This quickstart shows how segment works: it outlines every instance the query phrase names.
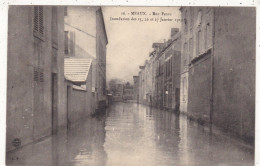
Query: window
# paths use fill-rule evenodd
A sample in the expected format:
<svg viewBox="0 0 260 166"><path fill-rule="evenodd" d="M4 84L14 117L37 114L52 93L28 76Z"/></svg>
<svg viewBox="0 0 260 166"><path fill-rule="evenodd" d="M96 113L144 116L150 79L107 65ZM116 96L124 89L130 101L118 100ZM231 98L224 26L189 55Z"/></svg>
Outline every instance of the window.
<svg viewBox="0 0 260 166"><path fill-rule="evenodd" d="M190 38L189 41L189 56L191 60L193 57L193 38Z"/></svg>
<svg viewBox="0 0 260 166"><path fill-rule="evenodd" d="M183 80L182 93L183 99L182 97L183 101L186 101L186 94L185 96L186 92L186 82L187 84L186 79L184 76Z"/></svg>
<svg viewBox="0 0 260 166"><path fill-rule="evenodd" d="M196 51L197 55L195 56L199 56L199 55L201 51L201 33L200 29L197 33L197 42Z"/></svg>
<svg viewBox="0 0 260 166"><path fill-rule="evenodd" d="M43 10L43 6L35 6L34 9L34 14L33 21L34 25L33 28L34 34L35 36L40 38L43 39L44 31L44 19L43 14L44 14Z"/></svg>
<svg viewBox="0 0 260 166"><path fill-rule="evenodd" d="M207 38L204 39L207 40L207 48L209 48L212 44L212 32L210 23L208 23L207 26L206 30L207 32Z"/></svg>
<svg viewBox="0 0 260 166"><path fill-rule="evenodd" d="M194 28L193 27L194 21L194 16L193 18L194 12L194 11L192 7L190 9L190 29Z"/></svg>
<svg viewBox="0 0 260 166"><path fill-rule="evenodd" d="M68 15L67 11L67 7L64 7L64 16L67 16Z"/></svg>
<svg viewBox="0 0 260 166"><path fill-rule="evenodd" d="M64 45L65 43L64 48L64 53L66 54L70 53L69 52L68 48L69 49L68 47L69 41L68 37L69 33L70 32L66 31L64 33L65 37L64 35Z"/></svg>
<svg viewBox="0 0 260 166"><path fill-rule="evenodd" d="M208 29L207 31L208 27L209 26L205 25L204 32L204 49L207 50L207 43L208 33Z"/></svg>
<svg viewBox="0 0 260 166"><path fill-rule="evenodd" d="M183 50L183 65L185 66L187 62L187 43L184 43Z"/></svg>
<svg viewBox="0 0 260 166"><path fill-rule="evenodd" d="M103 95L106 95L106 82L104 78L102 79L103 83Z"/></svg>
<svg viewBox="0 0 260 166"><path fill-rule="evenodd" d="M184 17L184 31L187 32L188 30L187 16L187 10L185 10Z"/></svg>
<svg viewBox="0 0 260 166"><path fill-rule="evenodd" d="M75 45L74 47L75 39L75 32L71 31L69 33L69 54L72 56L74 56L74 51Z"/></svg>
<svg viewBox="0 0 260 166"><path fill-rule="evenodd" d="M202 11L200 9L198 12L197 22L197 26L200 26L202 22Z"/></svg>

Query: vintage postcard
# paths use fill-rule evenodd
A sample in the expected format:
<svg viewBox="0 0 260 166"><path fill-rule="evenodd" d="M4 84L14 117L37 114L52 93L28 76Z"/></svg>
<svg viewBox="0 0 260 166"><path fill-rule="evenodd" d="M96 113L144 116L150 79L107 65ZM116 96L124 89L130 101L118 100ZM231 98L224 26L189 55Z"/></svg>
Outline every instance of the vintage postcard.
<svg viewBox="0 0 260 166"><path fill-rule="evenodd" d="M225 166L254 166L255 160L256 67L256 6L211 6L169 5L165 6L147 5L132 6L106 5L52 5L32 4L20 5L10 4L7 8L7 21L6 106L5 163L9 166L19 165L26 166L130 166Z"/></svg>

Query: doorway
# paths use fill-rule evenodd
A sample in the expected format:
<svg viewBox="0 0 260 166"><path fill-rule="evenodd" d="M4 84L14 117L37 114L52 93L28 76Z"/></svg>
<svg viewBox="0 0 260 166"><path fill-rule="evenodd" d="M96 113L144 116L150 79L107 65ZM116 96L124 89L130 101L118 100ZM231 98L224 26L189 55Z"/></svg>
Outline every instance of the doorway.
<svg viewBox="0 0 260 166"><path fill-rule="evenodd" d="M52 95L52 134L55 134L57 132L58 120L58 111L57 107L58 97L57 93L58 91L57 79L57 75L56 73L52 73L52 83L51 87Z"/></svg>
<svg viewBox="0 0 260 166"><path fill-rule="evenodd" d="M180 88L175 88L175 104L176 102L175 109L177 111L179 111L180 101Z"/></svg>
<svg viewBox="0 0 260 166"><path fill-rule="evenodd" d="M70 104L70 86L67 86L67 107L66 112L67 110L66 114L67 126L67 131L69 129L70 123L69 118Z"/></svg>

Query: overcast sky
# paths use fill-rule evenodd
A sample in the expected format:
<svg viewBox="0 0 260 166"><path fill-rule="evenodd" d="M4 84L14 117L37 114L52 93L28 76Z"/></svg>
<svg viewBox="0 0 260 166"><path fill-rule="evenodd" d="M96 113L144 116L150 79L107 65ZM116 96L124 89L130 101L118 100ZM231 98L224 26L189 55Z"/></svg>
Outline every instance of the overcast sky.
<svg viewBox="0 0 260 166"><path fill-rule="evenodd" d="M170 39L170 32L171 28L180 28L181 23L175 20L180 18L180 14L179 7L102 7L103 11L106 29L109 42L107 46L107 78L108 82L111 78L117 78L132 82L133 75L138 75L139 67L141 65L144 63L145 59L148 59L149 54L152 50L152 42L163 42L164 39ZM113 20L119 17L131 18L132 16L136 18L142 18L144 22L134 21L123 21ZM146 19L158 18L160 21L160 17L165 18L174 19L171 21L156 22L154 21L144 21L146 17ZM131 15L131 12L146 12L146 15L137 15L135 16ZM162 16L162 12L171 14L166 16ZM157 16L153 15L153 12L160 13ZM120 14L125 11L125 16Z"/></svg>

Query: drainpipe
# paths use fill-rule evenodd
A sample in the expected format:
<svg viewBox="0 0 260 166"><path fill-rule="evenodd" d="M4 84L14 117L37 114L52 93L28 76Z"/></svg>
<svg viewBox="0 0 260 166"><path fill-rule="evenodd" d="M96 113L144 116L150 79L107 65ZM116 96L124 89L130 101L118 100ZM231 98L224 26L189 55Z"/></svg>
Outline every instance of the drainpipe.
<svg viewBox="0 0 260 166"><path fill-rule="evenodd" d="M213 7L213 12L212 33L213 34L212 39L212 44L211 59L211 81L210 96L210 131L212 131L213 115L213 106L214 84L214 49L215 33L215 10Z"/></svg>

